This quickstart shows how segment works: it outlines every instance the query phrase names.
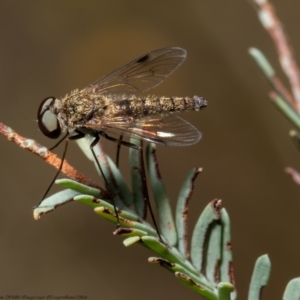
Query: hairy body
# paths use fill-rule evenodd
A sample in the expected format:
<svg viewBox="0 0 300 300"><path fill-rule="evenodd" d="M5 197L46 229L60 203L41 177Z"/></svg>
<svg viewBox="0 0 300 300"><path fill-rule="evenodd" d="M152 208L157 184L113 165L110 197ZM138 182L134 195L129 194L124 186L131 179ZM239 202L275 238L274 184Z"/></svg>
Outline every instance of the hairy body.
<svg viewBox="0 0 300 300"><path fill-rule="evenodd" d="M98 130L102 129L105 130L107 124L114 120L130 123L148 116L160 115L165 113L176 112L181 112L191 110L197 111L206 106L206 99L197 96L191 97L160 97L153 95L143 97L139 97L135 95L103 95L95 93L91 93L84 90L75 90L60 100L56 99L54 104L51 109L58 117L63 128L70 130L83 127L92 128L97 125Z"/></svg>

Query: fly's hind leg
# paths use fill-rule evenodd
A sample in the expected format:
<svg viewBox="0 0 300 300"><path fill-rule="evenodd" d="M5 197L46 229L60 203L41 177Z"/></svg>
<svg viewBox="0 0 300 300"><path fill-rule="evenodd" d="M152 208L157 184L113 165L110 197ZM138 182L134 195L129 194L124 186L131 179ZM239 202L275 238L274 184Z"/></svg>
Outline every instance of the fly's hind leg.
<svg viewBox="0 0 300 300"><path fill-rule="evenodd" d="M99 133L107 139L116 143L117 143L116 161L116 165L119 169L119 161L121 145L135 149L139 149L139 146L138 146L134 144L123 141L123 135L121 134L119 138L119 139L114 138L110 136L103 132L101 133Z"/></svg>
<svg viewBox="0 0 300 300"><path fill-rule="evenodd" d="M99 142L100 138L101 137L97 134L93 135L94 139L90 145L90 149L96 162L98 169L99 169L105 183L107 190L110 191L109 184L101 167L97 157L93 149L95 145ZM112 193L112 201L114 209L115 214L117 219L117 228L121 227L120 226L119 214L118 213L114 198L114 196Z"/></svg>
<svg viewBox="0 0 300 300"><path fill-rule="evenodd" d="M98 134L100 134L106 138L107 139L116 143L118 143L118 149L117 156L121 145L132 148L137 150L141 149L141 147L136 145L122 140L123 136L122 134L119 139L117 139L107 135L105 132L101 132ZM147 190L146 195L144 201L146 202L150 212L153 223L160 241L161 241L164 245L165 243L162 238L159 230L157 222L156 222L154 214L149 200L148 192ZM143 174L144 184L147 186L146 180L145 173ZM118 155L117 157L117 163L118 161Z"/></svg>
<svg viewBox="0 0 300 300"><path fill-rule="evenodd" d="M140 147L136 145L122 140L123 136L123 135L118 139L115 138L108 135L104 132L100 132L98 133L107 139L118 144L118 146L121 145L131 148L136 149L138 150Z"/></svg>
<svg viewBox="0 0 300 300"><path fill-rule="evenodd" d="M119 160L121 145L121 143L123 139L123 135L121 134L119 138L117 146L116 159L116 165L118 169L119 167Z"/></svg>

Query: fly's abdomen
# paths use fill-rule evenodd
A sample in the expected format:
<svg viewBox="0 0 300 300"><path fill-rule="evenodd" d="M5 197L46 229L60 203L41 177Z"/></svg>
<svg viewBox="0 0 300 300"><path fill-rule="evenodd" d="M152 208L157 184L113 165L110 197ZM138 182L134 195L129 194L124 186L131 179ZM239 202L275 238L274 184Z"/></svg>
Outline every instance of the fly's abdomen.
<svg viewBox="0 0 300 300"><path fill-rule="evenodd" d="M206 100L202 97L195 96L193 97L165 97L149 96L144 98L130 97L121 100L115 101L112 104L108 106L108 110L106 112L107 115L116 116L141 117L149 115L154 115L163 113L168 112L178 112L190 110L195 110L197 111L206 106L207 104Z"/></svg>
<svg viewBox="0 0 300 300"><path fill-rule="evenodd" d="M160 97L150 96L142 100L144 103L144 109L147 114L155 114L167 112L179 112L189 110L195 110L197 111L206 106L208 104L204 98L196 96L192 97Z"/></svg>

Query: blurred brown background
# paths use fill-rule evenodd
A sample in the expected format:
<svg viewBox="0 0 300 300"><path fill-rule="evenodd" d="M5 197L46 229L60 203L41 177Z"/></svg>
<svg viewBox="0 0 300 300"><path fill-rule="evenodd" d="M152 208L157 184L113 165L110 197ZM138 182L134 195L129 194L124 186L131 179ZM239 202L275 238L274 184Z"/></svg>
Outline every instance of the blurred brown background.
<svg viewBox="0 0 300 300"><path fill-rule="evenodd" d="M207 203L214 198L221 198L231 217L235 273L239 299L245 299L255 261L258 256L268 253L272 262L272 272L269 286L265 289L266 299L280 299L287 282L300 274L298 231L300 206L300 189L283 170L287 165L300 169L299 154L290 140L287 132L294 127L269 103L267 95L270 88L247 53L249 47L256 46L266 54L283 78L272 42L260 24L255 11L248 1L136 1L132 0L98 1L30 1L1 0L0 5L0 77L1 99L0 120L25 136L36 140L48 147L53 146L53 141L47 139L37 130L36 113L40 101L49 96L62 96L75 88L82 88L106 73L151 50L167 46L179 46L188 50L188 58L180 68L152 93L160 95L198 95L207 97L209 106L199 113L189 113L183 116L203 132L203 139L196 146L179 148L158 147L158 159L171 201L175 205L180 185L187 172L196 165L205 169L198 179L190 210L190 231ZM37 222L32 219L32 207L36 205L56 172L39 158L0 137L1 152L0 253L1 284L0 295L85 295L90 299L198 299L197 295L180 284L172 274L157 266L148 264L146 259L154 254L139 246L124 248L121 238L112 236L114 226L96 216L90 208L74 203L66 205ZM300 54L299 27L299 0L274 0L278 13L288 32L296 53ZM93 167L73 143L68 154L68 160L91 178L98 179ZM122 152L122 169L128 180L127 149ZM104 142L107 152L113 155L116 148L115 144ZM61 155L62 147L55 151Z"/></svg>

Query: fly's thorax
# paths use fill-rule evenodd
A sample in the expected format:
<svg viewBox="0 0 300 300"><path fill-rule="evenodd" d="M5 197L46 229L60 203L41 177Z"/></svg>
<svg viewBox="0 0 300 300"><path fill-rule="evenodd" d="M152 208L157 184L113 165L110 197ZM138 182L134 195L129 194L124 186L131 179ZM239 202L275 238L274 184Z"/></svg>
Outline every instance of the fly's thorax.
<svg viewBox="0 0 300 300"><path fill-rule="evenodd" d="M69 128L80 127L93 117L96 112L101 109L101 99L102 97L94 95L87 90L75 90L68 95L66 95L62 100L62 104L61 117Z"/></svg>

